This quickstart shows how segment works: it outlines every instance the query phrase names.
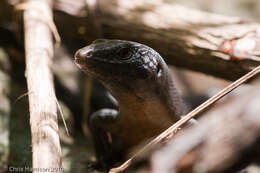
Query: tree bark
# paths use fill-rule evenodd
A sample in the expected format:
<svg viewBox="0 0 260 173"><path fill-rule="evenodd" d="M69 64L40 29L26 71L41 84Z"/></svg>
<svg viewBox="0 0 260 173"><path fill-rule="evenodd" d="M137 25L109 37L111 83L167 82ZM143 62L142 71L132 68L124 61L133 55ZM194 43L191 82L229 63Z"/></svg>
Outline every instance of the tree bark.
<svg viewBox="0 0 260 173"><path fill-rule="evenodd" d="M53 46L52 35L47 21L52 19L52 14L51 1L49 0L41 1L43 0L32 0L25 4L24 19L25 42L26 58L26 73L29 97L30 115L30 120L32 140L33 164L33 172L62 172L61 165L62 165L60 144L58 131L56 104L56 98L53 83L53 76L51 70L53 55Z"/></svg>
<svg viewBox="0 0 260 173"><path fill-rule="evenodd" d="M141 1L123 0L125 1L113 0L109 1L103 0L97 0L93 10L93 4L89 5L92 9L90 11L94 11L94 15L87 15L87 10L83 8L84 2L80 8L79 1L75 6L74 11L68 10L64 6L68 5L67 0L62 0L57 3L64 4L62 9L62 5L55 5L59 11L55 15L56 21L60 32L75 38L86 40L88 42L96 38L98 32L102 33L103 37L113 39L121 39L137 41L148 45L158 51L169 64L209 74L231 80L235 80L259 64L259 58L254 55L259 53L259 27L259 23L250 22L240 18L213 14L192 9L177 5L172 5L159 1L139 0ZM71 14L67 21L63 20L65 14L59 12L61 11ZM252 47L244 46L245 41L249 43Z"/></svg>

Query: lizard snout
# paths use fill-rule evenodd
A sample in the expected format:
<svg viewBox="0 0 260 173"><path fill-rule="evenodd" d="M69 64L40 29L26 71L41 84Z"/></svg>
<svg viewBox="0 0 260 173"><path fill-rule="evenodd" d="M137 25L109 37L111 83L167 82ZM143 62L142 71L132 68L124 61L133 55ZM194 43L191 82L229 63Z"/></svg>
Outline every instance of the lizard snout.
<svg viewBox="0 0 260 173"><path fill-rule="evenodd" d="M80 49L76 52L74 58L75 56L75 62L79 64L80 64L85 61L89 58L91 58L93 55L93 49L87 46L87 47L82 48Z"/></svg>

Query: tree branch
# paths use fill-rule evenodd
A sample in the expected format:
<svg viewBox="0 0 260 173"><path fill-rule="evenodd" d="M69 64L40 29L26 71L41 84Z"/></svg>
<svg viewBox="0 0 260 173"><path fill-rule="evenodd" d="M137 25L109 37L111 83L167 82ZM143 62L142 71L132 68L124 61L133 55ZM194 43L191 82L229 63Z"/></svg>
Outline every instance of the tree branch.
<svg viewBox="0 0 260 173"><path fill-rule="evenodd" d="M83 16L84 8L79 8L79 3L75 4L75 9L78 9L77 13L69 11L57 5L59 11L67 12L74 16L67 17L68 20L62 20L66 14L59 12L55 14L59 29L63 33L73 37L90 41L96 38L90 34L95 32L98 25L105 38L132 40L146 44L158 51L169 64L209 74L231 80L235 80L259 64L259 58L255 54L259 54L259 34L260 36L259 24L251 22L235 17L229 17L195 10L181 6L167 4L161 1L156 1L142 0L138 1L126 0L122 1L116 0L107 1L103 0L97 0L94 11L96 15L88 17ZM68 4L66 0L62 0L58 3ZM97 23L97 25L88 25L91 23ZM91 11L93 11L93 5L87 5L92 7ZM240 59L242 61L234 61Z"/></svg>
<svg viewBox="0 0 260 173"><path fill-rule="evenodd" d="M24 15L25 44L26 56L26 73L28 89L29 97L30 115L30 119L32 139L33 163L33 172L39 172L39 168L46 169L44 172L62 172L61 167L61 151L58 130L57 117L56 104L55 100L56 98L53 85L53 77L50 68L52 64L53 54L53 46L52 35L47 21L52 19L51 1L45 0L46 1L38 0L32 0L25 4L23 8L25 8Z"/></svg>

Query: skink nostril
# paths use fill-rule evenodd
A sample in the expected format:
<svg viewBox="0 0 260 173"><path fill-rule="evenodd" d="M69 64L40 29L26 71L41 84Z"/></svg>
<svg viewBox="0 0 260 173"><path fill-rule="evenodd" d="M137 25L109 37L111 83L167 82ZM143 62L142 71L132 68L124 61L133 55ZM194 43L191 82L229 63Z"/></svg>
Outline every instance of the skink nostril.
<svg viewBox="0 0 260 173"><path fill-rule="evenodd" d="M83 49L85 48L81 49L77 52L77 56L80 58L88 58L92 57L93 54L93 50L88 48L89 49Z"/></svg>
<svg viewBox="0 0 260 173"><path fill-rule="evenodd" d="M91 51L89 51L86 53L86 57L91 57L93 55L93 51L89 50Z"/></svg>

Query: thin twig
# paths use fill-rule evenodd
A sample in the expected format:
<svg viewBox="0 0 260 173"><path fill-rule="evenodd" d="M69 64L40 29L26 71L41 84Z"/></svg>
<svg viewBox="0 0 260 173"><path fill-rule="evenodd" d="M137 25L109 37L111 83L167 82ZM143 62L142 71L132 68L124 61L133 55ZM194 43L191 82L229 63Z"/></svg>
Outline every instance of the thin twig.
<svg viewBox="0 0 260 173"><path fill-rule="evenodd" d="M58 107L58 109L61 115L62 119L66 132L68 136L70 136L69 133L66 122L64 116L64 115L61 108L59 103L57 99L57 97L55 97L55 101Z"/></svg>
<svg viewBox="0 0 260 173"><path fill-rule="evenodd" d="M33 92L27 92L23 94L16 98L15 102L14 100L14 105L21 99L26 96L32 93Z"/></svg>
<svg viewBox="0 0 260 173"><path fill-rule="evenodd" d="M87 121L89 112L90 112L90 106L91 102L90 97L91 99L92 85L92 78L89 76L87 76L86 80L85 78L84 93L84 97L83 110L82 121L81 125L83 132L86 136L89 136L90 134Z"/></svg>
<svg viewBox="0 0 260 173"><path fill-rule="evenodd" d="M167 137L175 132L182 126L191 119L195 117L196 115L204 110L211 105L230 92L239 86L246 81L254 76L260 72L260 65L259 65L251 71L234 82L225 88L209 99L193 110L177 122L171 126L167 129L145 146L138 152L128 160L118 167L110 170L109 173L118 173L124 170L130 165L132 160L142 153L146 151L156 144L167 138Z"/></svg>

